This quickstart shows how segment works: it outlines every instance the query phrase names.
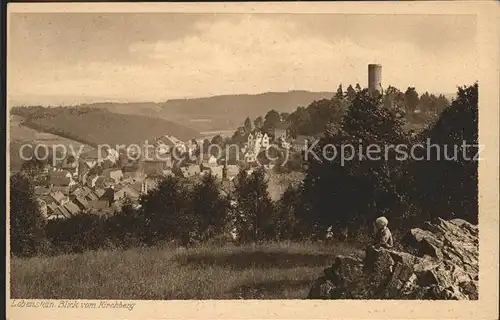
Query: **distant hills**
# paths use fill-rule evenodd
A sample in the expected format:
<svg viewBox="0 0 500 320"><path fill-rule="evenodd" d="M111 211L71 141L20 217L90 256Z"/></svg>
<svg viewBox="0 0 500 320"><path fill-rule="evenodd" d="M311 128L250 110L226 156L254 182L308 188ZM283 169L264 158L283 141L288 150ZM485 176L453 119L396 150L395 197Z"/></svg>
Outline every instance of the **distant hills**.
<svg viewBox="0 0 500 320"><path fill-rule="evenodd" d="M176 99L158 103L153 102L133 103L117 103L107 102L103 103L83 104L84 107L101 108L115 113L141 115L152 117L157 117L181 124L201 132L206 131L226 130L233 129L243 124L246 117L250 117L252 120L259 116L264 116L269 110L274 109L280 112L291 112L300 106L307 106L314 101L333 97L334 93L329 92L290 91L288 92L270 92L252 95L251 94L223 95L204 98Z"/></svg>
<svg viewBox="0 0 500 320"><path fill-rule="evenodd" d="M182 140L201 137L204 132L218 133L225 132L233 132L237 127L242 125L247 116L253 120L259 116L263 116L272 109L282 112L293 112L300 106L306 107L315 101L334 97L334 92L313 92L300 90L285 92L270 92L259 94L246 94L224 95L202 98L175 99L164 102L129 102L125 103L111 102L92 103L82 104L72 107L53 107L49 108L39 107L16 107L11 109L11 113L20 117L23 126L31 128L37 131L51 133L69 139L93 146L105 143L113 145L122 144L140 143L167 134L175 136ZM450 101L456 94L444 94ZM12 140L16 138L14 133Z"/></svg>

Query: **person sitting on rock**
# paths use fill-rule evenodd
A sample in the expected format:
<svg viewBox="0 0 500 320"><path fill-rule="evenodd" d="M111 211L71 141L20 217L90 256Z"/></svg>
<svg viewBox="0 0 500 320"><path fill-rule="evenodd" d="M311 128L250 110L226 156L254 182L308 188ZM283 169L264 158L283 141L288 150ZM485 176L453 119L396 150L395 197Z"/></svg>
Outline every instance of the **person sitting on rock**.
<svg viewBox="0 0 500 320"><path fill-rule="evenodd" d="M387 228L388 222L387 218L383 217L378 217L374 223L375 235L375 241L374 246L377 248L392 248L393 246L393 238L391 233L388 227Z"/></svg>

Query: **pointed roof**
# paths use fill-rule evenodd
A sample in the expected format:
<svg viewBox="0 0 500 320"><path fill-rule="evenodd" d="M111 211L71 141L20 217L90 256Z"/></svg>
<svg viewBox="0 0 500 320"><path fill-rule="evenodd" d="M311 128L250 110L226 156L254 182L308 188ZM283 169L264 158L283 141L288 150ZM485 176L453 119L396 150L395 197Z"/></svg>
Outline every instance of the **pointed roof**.
<svg viewBox="0 0 500 320"><path fill-rule="evenodd" d="M74 202L70 201L64 205L65 209L72 215L75 215L79 213L80 211L80 209Z"/></svg>
<svg viewBox="0 0 500 320"><path fill-rule="evenodd" d="M67 197L62 193L63 192L57 191L53 193L51 193L51 197L57 202L59 203Z"/></svg>

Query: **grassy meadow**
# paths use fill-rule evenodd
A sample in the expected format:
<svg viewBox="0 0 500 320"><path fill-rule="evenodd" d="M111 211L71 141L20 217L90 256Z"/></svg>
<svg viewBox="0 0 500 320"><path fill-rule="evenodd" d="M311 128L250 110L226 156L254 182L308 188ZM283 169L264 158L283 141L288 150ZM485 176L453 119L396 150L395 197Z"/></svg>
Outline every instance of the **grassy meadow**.
<svg viewBox="0 0 500 320"><path fill-rule="evenodd" d="M52 299L146 299L150 300L189 299L305 299L312 283L333 260L337 254L362 255L361 246L345 243L323 244L297 243L287 242L237 246L228 244L223 246L207 245L187 249L163 247L149 248L136 248L123 251L98 251L52 257L38 257L26 259L15 258L11 259L11 298Z"/></svg>

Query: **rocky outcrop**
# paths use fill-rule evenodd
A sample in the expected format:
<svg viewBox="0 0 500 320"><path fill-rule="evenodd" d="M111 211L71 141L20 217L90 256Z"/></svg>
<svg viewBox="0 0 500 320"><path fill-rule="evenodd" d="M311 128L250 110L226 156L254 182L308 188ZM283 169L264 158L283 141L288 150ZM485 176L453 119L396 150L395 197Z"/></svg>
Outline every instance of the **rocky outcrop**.
<svg viewBox="0 0 500 320"><path fill-rule="evenodd" d="M457 300L478 300L478 227L463 220L455 219L448 221L439 218L436 223L425 223L423 227L411 229L403 241L412 253L373 247L367 247L364 260L355 257L345 256L337 256L332 266L324 270L324 275L317 280L310 289L308 299L434 299Z"/></svg>

